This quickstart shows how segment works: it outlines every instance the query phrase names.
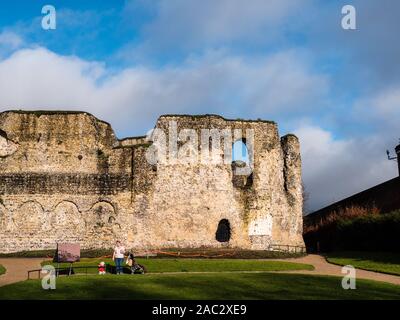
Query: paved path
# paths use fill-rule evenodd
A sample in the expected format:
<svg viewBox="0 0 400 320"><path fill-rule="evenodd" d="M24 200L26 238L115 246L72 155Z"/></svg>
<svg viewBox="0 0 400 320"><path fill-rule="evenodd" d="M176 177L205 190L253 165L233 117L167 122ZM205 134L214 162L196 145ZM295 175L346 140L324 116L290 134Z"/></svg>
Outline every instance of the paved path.
<svg viewBox="0 0 400 320"><path fill-rule="evenodd" d="M323 256L310 254L304 257L299 258L281 259L278 260L284 261L288 261L309 264L313 265L315 269L313 270L306 270L284 271L278 271L281 273L296 273L300 274L321 275L344 276L341 272L342 266L335 265L327 262ZM356 278L387 282L393 284L400 285L400 276L390 275L366 270L356 269Z"/></svg>
<svg viewBox="0 0 400 320"><path fill-rule="evenodd" d="M9 284L25 280L27 279L27 270L39 269L41 268L40 263L46 259L40 258L0 258L0 264L6 268L6 273L0 276L0 287Z"/></svg>

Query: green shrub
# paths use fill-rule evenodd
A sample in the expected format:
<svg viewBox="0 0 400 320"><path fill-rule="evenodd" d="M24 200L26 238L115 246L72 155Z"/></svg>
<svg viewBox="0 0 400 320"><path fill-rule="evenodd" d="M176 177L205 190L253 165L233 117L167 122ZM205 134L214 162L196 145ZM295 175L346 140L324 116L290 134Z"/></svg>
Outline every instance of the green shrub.
<svg viewBox="0 0 400 320"><path fill-rule="evenodd" d="M6 268L2 265L0 265L0 275L5 274L6 270Z"/></svg>
<svg viewBox="0 0 400 320"><path fill-rule="evenodd" d="M318 248L324 252L339 250L390 251L396 252L400 252L400 210L395 212L384 214L377 214L373 213L369 214L345 215L335 215L333 219L328 219L316 227L309 228L304 235L304 240L309 251L314 251Z"/></svg>
<svg viewBox="0 0 400 320"><path fill-rule="evenodd" d="M339 219L337 225L334 236L335 244L335 249L358 250L369 250L392 251L400 251L400 210L392 213L379 215L374 215L359 217L349 220Z"/></svg>

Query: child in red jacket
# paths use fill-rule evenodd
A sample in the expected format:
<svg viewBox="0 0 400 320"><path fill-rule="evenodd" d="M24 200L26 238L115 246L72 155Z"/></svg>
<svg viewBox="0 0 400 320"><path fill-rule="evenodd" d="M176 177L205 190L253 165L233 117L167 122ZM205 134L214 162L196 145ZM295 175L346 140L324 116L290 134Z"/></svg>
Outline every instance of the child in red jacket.
<svg viewBox="0 0 400 320"><path fill-rule="evenodd" d="M99 275L106 274L106 267L104 262L100 262L100 264L98 266L98 271Z"/></svg>

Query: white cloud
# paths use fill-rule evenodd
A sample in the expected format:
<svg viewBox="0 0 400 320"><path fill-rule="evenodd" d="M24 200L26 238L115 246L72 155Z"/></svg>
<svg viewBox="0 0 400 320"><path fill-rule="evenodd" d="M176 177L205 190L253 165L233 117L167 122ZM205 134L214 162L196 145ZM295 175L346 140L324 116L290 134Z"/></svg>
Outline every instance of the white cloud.
<svg viewBox="0 0 400 320"><path fill-rule="evenodd" d="M23 43L23 41L21 37L15 33L14 33L10 31L4 31L0 33L0 45L3 46L9 46L11 50L12 49L14 50L20 47Z"/></svg>
<svg viewBox="0 0 400 320"><path fill-rule="evenodd" d="M96 92L96 86L95 82L102 71L100 64L86 62L77 58L71 57L62 57L42 48L26 49L18 51L8 58L0 63L0 89L3 94L0 98L2 106L26 108L55 107L59 108L84 107L83 103L87 103L90 98L86 95Z"/></svg>
<svg viewBox="0 0 400 320"><path fill-rule="evenodd" d="M391 86L367 96L363 96L355 102L351 112L353 125L358 129L351 138L334 138L332 133L317 126L306 124L300 125L295 132L299 137L301 141L303 164L303 178L310 194L310 210L317 209L334 202L393 178L398 175L396 162L387 160L385 150L389 149L394 156L393 148L397 145L400 134L399 130L400 108L400 86ZM343 113L342 117L350 116Z"/></svg>
<svg viewBox="0 0 400 320"><path fill-rule="evenodd" d="M8 54L21 47L24 43L23 39L17 34L11 31L2 31L0 34L0 57L1 57Z"/></svg>
<svg viewBox="0 0 400 320"><path fill-rule="evenodd" d="M377 184L395 177L397 173L397 169L395 164L387 160L385 153L385 137L378 135L368 135L361 139L335 139L331 132L324 130L318 126L308 125L304 125L295 130L301 142L301 147L303 167L303 180L310 195L309 208L311 211L332 203L369 188Z"/></svg>
<svg viewBox="0 0 400 320"><path fill-rule="evenodd" d="M313 74L294 52L286 52L267 57L249 61L240 57L228 56L220 52L211 52L205 56L192 57L179 66L168 66L161 69L153 69L145 67L128 68L115 74L105 68L102 63L85 61L76 57L61 56L42 48L19 50L8 58L0 62L0 105L3 110L7 108L36 109L48 108L53 109L82 109L111 122L118 132L140 134L151 128L159 115L165 113L217 113L232 117L255 116L264 117L268 114L293 110L293 106L308 106L326 89L327 79L321 75Z"/></svg>
<svg viewBox="0 0 400 320"><path fill-rule="evenodd" d="M400 117L400 86L392 86L392 87L383 89L374 93L373 95L366 97L361 98L360 100L355 103L355 110L360 114L366 119L376 122L380 122L385 124L385 126L390 126L389 130L390 129L398 129L398 120Z"/></svg>
<svg viewBox="0 0 400 320"><path fill-rule="evenodd" d="M305 10L309 0L294 1L290 0L252 0L251 2L243 0L221 0L217 1L211 0L196 1L178 0L161 0L146 6L152 12L153 20L145 26L143 32L147 41L146 46L157 47L173 46L183 48L204 48L204 45L219 45L238 40L250 40L264 43L273 38L282 36L281 26L284 20L299 10ZM124 14L131 15L140 8L135 4L129 2Z"/></svg>

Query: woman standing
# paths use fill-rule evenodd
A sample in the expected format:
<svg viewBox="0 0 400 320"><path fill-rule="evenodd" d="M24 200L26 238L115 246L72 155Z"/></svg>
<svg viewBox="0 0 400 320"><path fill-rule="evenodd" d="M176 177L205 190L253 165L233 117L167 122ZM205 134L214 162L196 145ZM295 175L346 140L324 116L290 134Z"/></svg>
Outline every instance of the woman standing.
<svg viewBox="0 0 400 320"><path fill-rule="evenodd" d="M123 269L122 265L124 260L125 250L126 249L122 246L120 241L118 241L116 242L116 246L114 249L113 255L113 259L115 262L116 268L116 272L117 274L121 274L123 273Z"/></svg>

